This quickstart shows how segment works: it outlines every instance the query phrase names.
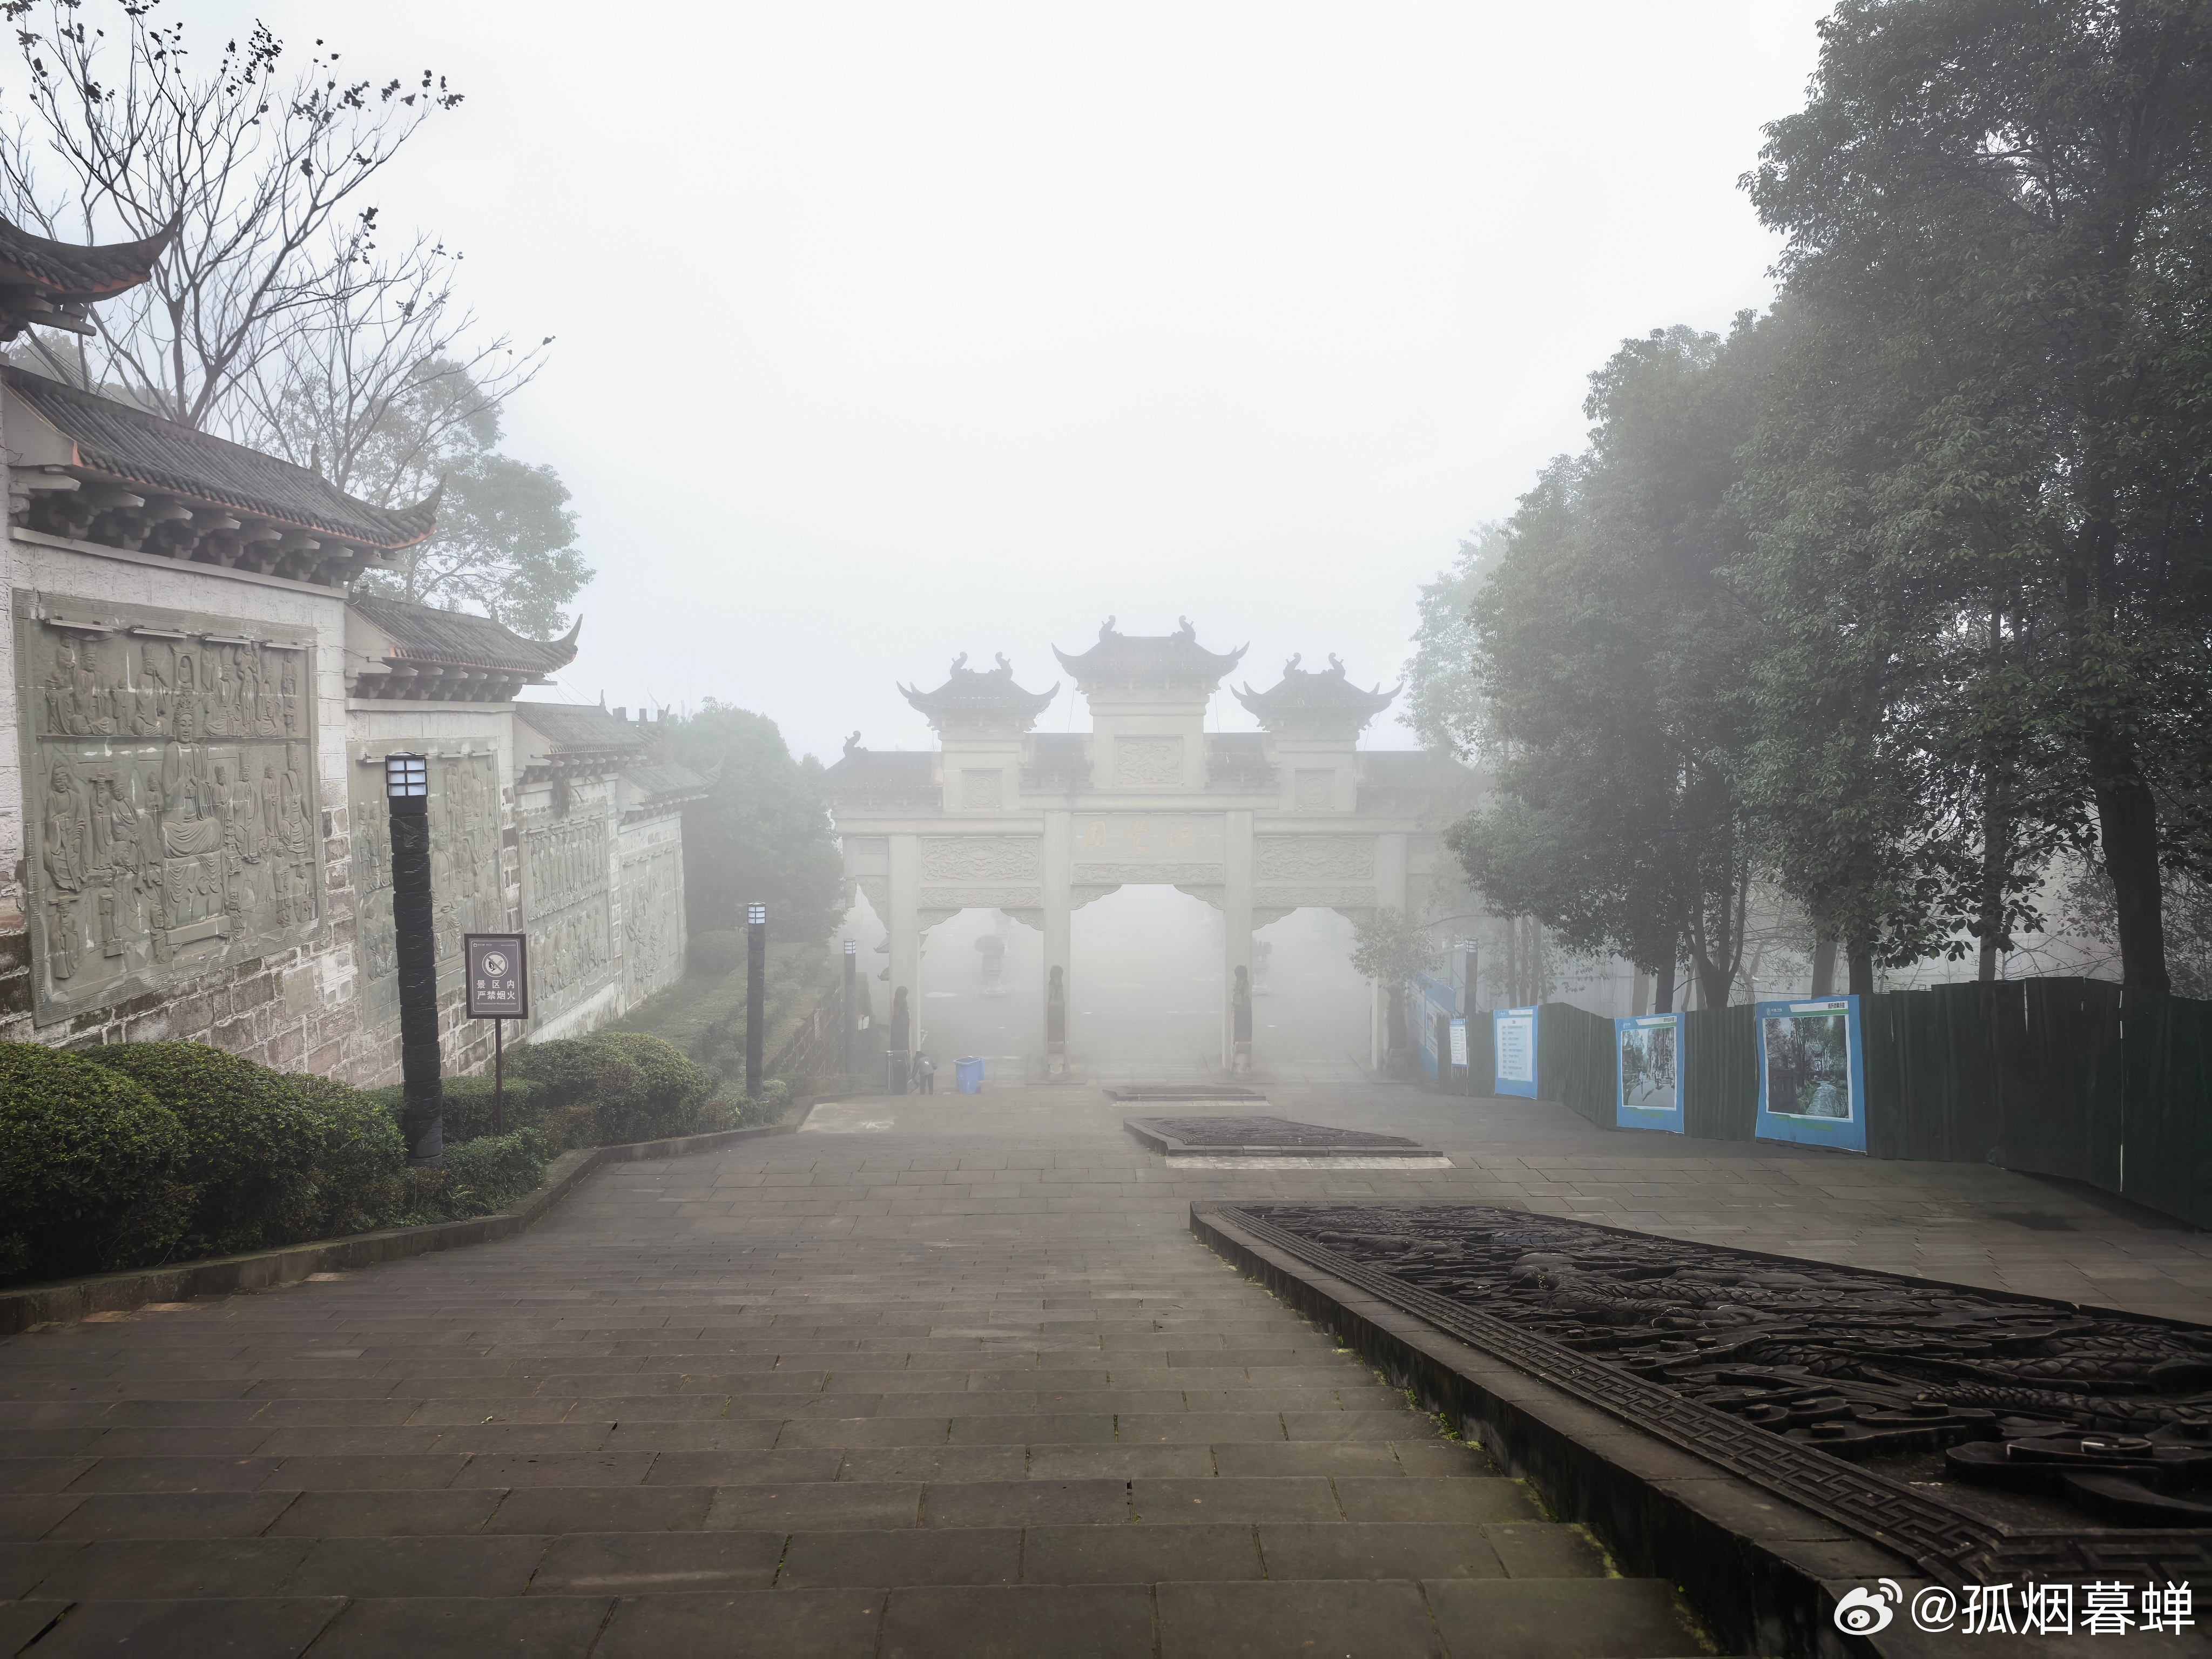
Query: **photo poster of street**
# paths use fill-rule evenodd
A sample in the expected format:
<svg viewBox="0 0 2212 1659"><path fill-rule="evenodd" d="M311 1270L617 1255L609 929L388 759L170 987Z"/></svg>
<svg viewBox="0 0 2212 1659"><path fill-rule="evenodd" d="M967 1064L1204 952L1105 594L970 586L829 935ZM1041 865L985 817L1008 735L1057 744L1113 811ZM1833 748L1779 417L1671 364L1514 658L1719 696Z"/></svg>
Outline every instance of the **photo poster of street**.
<svg viewBox="0 0 2212 1659"><path fill-rule="evenodd" d="M1683 1133L1685 1130L1680 1090L1681 1027L1678 1015L1664 1014L1615 1019L1618 1086L1616 1127Z"/></svg>
<svg viewBox="0 0 2212 1659"><path fill-rule="evenodd" d="M1850 996L1812 1001L1756 1004L1759 1049L1759 1096L1756 1132L1758 1138L1825 1146L1863 1152L1866 1149L1864 1067L1860 998Z"/></svg>
<svg viewBox="0 0 2212 1659"><path fill-rule="evenodd" d="M1537 1006L1493 1010L1494 1073L1492 1094L1534 1099L1538 1094L1538 1010Z"/></svg>

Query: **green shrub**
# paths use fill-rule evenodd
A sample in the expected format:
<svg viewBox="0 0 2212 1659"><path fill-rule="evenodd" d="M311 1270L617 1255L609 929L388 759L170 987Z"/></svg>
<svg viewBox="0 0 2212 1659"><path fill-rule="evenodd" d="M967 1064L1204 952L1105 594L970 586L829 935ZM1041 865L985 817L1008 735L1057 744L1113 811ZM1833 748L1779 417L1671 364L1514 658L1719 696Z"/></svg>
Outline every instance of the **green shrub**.
<svg viewBox="0 0 2212 1659"><path fill-rule="evenodd" d="M509 1071L538 1086L543 1101L538 1127L555 1146L588 1146L625 1137L602 1135L602 1110L607 1102L629 1103L641 1093L645 1085L636 1066L618 1050L583 1039L560 1039L528 1044L509 1058ZM624 1108L618 1105L613 1117L619 1120Z"/></svg>
<svg viewBox="0 0 2212 1659"><path fill-rule="evenodd" d="M176 1115L131 1079L79 1057L35 1044L0 1042L0 1279L55 1276L149 1265L165 1260L185 1227L193 1194L176 1179L187 1152L187 1133Z"/></svg>
<svg viewBox="0 0 2212 1659"><path fill-rule="evenodd" d="M595 1053L616 1054L635 1069L639 1081L634 1089L602 1098L599 1124L602 1145L680 1136L692 1132L702 1107L715 1090L716 1078L664 1038L636 1031L611 1030L592 1034L581 1042Z"/></svg>
<svg viewBox="0 0 2212 1659"><path fill-rule="evenodd" d="M458 1219L505 1210L538 1189L551 1152L542 1135L527 1127L504 1136L483 1136L448 1150L445 1159L443 1204L447 1216Z"/></svg>
<svg viewBox="0 0 2212 1659"><path fill-rule="evenodd" d="M443 1080L445 1144L449 1147L494 1133L494 1083L489 1076L450 1077ZM504 1083L506 1129L510 1132L531 1127L545 1133L546 1092L537 1085L514 1076L512 1065ZM404 1089L394 1086L364 1091L362 1095L397 1121L404 1104ZM548 1134L549 1141L559 1137Z"/></svg>
<svg viewBox="0 0 2212 1659"><path fill-rule="evenodd" d="M304 1218L303 1230L270 1243L289 1243L373 1230L386 1225L406 1206L405 1146L395 1118L378 1101L337 1081L309 1074L287 1074L284 1080L313 1123L317 1141L311 1164L313 1213Z"/></svg>
<svg viewBox="0 0 2212 1659"><path fill-rule="evenodd" d="M689 963L691 972L703 975L722 977L747 964L747 940L745 935L735 930L716 930L693 934L689 942Z"/></svg>
<svg viewBox="0 0 2212 1659"><path fill-rule="evenodd" d="M202 1043L164 1042L121 1044L86 1051L86 1058L136 1081L181 1121L189 1140L180 1178L199 1192L182 1244L185 1253L205 1255L249 1250L304 1236L313 1226L318 1210L313 1163L323 1145L320 1127L285 1076Z"/></svg>

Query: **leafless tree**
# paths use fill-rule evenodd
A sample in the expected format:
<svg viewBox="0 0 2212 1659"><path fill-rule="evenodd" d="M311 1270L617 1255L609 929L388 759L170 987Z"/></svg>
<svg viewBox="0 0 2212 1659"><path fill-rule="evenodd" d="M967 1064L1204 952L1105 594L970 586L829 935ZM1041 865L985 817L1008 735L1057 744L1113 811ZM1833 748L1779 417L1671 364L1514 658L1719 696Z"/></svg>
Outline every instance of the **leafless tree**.
<svg viewBox="0 0 2212 1659"><path fill-rule="evenodd" d="M283 45L264 26L226 44L204 71L188 48L182 22L155 20L156 0L118 0L116 33L88 24L83 0L5 0L29 79L24 113L0 137L0 210L51 237L82 242L133 240L178 228L148 285L103 303L87 341L35 336L42 368L197 427L319 465L337 481L372 498L391 499L429 469L376 448L396 402L420 396L424 364L455 363L473 399L493 408L534 373L535 354L515 355L506 339L467 349L477 319L452 297L455 255L428 236L384 251L370 188L425 121L462 101L434 71L379 81L340 73L337 53L319 40L303 68L286 75Z"/></svg>

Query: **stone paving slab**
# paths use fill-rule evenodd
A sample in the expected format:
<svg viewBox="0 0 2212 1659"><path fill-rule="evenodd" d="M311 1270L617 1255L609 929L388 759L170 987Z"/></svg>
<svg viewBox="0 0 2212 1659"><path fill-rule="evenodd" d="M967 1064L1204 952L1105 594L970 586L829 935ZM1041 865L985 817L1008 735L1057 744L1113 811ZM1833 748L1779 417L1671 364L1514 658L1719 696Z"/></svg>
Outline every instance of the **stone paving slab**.
<svg viewBox="0 0 2212 1659"><path fill-rule="evenodd" d="M2061 1189L1981 1167L1874 1164L1826 1154L1601 1133L1558 1109L1335 1083L1269 1088L1271 1107L1303 1120L1409 1137L1450 1155L1450 1170L1171 1171L1121 1132L1121 1108L1083 1089L855 1102L844 1127L600 1170L525 1237L246 1294L21 1334L0 1346L0 1639L45 1659L76 1652L659 1655L730 1650L807 1654L1318 1651L1674 1656L1699 1649L1669 1586L1610 1577L1595 1545L1189 1236L1194 1198L1471 1197L1795 1253L2039 1291L2060 1279L2152 1311L2212 1312L2212 1254L2203 1236L2147 1227Z"/></svg>

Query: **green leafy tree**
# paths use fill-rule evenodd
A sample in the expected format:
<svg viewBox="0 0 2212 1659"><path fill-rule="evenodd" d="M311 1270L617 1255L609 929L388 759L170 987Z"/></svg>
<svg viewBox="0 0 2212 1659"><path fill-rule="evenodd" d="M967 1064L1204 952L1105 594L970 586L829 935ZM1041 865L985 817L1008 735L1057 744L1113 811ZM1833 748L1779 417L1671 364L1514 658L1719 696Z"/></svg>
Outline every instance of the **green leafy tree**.
<svg viewBox="0 0 2212 1659"><path fill-rule="evenodd" d="M1729 576L1747 541L1728 495L1738 477L1735 455L1753 421L1764 342L1747 315L1728 339L1679 328L1628 343L1594 379L1586 410L1596 423L1586 453L1554 463L1507 526L1508 549L1474 606L1480 741L1497 779L1492 805L1454 826L1446 839L1493 910L1538 918L1569 951L1618 952L1658 975L1668 1003L1678 952L1692 963L1707 1006L1724 1005L1741 957L1756 841L1739 769L1752 732L1748 681L1755 622Z"/></svg>
<svg viewBox="0 0 2212 1659"><path fill-rule="evenodd" d="M1453 566L1419 590L1415 655L1407 663L1405 702L1399 721L1413 730L1429 748L1468 757L1481 723L1481 700L1474 667L1478 645L1474 612L1476 599L1504 556L1510 542L1505 526L1492 523L1480 526L1471 538L1462 541Z"/></svg>
<svg viewBox="0 0 2212 1659"><path fill-rule="evenodd" d="M2212 445L2212 337L2203 326L2212 245L2212 8L2191 0L1847 0L1822 26L1822 53L1807 109L1773 125L1750 191L1765 222L1787 234L1786 291L1848 330L1850 348L1881 368L1887 405L1861 429L1887 434L1890 453L1832 469L1851 501L1834 514L1862 570L1850 743L1827 793L1839 800L1892 763L1882 744L1923 684L1982 691L1929 738L1898 744L1979 775L1961 793L1982 815L1979 854L1964 867L1985 942L2008 928L2008 872L2064 826L2039 798L2073 787L2094 811L2100 861L2111 875L2125 982L2166 988L2160 866L2202 858L2205 837L2191 808L2206 775L2212 684L2212 562L2205 559ZM1898 812L1852 844L1878 850L1910 816ZM1948 609L1954 630L1936 651L1927 619ZM1960 873L1921 869L1936 902ZM1957 647L1980 634L1982 662ZM1911 659L1900 677L1884 650Z"/></svg>
<svg viewBox="0 0 2212 1659"><path fill-rule="evenodd" d="M684 848L689 926L697 933L739 926L749 902L768 903L773 938L815 945L826 939L842 915L843 863L832 836L818 763L811 756L794 762L773 720L709 698L702 709L662 720L659 757L715 775L708 797L685 811Z"/></svg>
<svg viewBox="0 0 2212 1659"><path fill-rule="evenodd" d="M1355 920L1354 943L1351 960L1355 970L1381 984L1387 998L1389 1048L1401 1050L1408 1046L1406 1020L1407 991L1413 978L1426 969L1437 952L1426 924L1407 910L1382 906Z"/></svg>

